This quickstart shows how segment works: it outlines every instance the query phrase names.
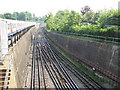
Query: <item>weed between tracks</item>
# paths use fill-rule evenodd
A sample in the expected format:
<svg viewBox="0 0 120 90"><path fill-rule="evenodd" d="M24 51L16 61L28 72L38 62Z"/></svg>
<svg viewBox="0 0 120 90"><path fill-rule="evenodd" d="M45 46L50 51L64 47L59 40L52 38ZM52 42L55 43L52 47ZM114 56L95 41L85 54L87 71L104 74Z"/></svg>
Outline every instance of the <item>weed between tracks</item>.
<svg viewBox="0 0 120 90"><path fill-rule="evenodd" d="M57 49L58 53L59 52L71 62L78 68L82 71L89 75L90 77L96 81L101 84L104 84L105 83L105 79L104 81L102 78L100 78L97 76L92 72L84 66L78 61L72 58L67 54L66 53L59 49L59 47L57 47L54 43L54 41L53 43L50 39L49 42L53 47Z"/></svg>

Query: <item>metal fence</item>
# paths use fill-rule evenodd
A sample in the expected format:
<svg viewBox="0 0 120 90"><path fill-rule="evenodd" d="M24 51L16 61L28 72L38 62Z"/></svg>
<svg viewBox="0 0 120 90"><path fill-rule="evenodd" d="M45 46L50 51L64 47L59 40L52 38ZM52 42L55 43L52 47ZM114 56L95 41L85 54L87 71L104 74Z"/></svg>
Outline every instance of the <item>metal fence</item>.
<svg viewBox="0 0 120 90"><path fill-rule="evenodd" d="M90 39L93 40L101 42L105 42L115 44L120 45L120 38L110 37L99 36L95 35L83 34L76 33L64 32L55 32L58 33L68 35L77 37L82 38Z"/></svg>

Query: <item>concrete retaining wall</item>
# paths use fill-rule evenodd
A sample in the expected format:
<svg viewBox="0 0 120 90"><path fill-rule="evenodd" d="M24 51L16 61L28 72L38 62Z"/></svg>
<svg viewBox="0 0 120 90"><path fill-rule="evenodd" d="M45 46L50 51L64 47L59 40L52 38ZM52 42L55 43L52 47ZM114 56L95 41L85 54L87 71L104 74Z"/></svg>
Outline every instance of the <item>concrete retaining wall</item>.
<svg viewBox="0 0 120 90"><path fill-rule="evenodd" d="M56 44L62 49L68 53L69 54L75 57L80 59L81 60L86 60L92 64L97 65L97 66L102 68L118 76L119 78L120 76L120 58L119 60L120 52L119 54L120 50L120 47L116 46L114 46L106 44L96 42L85 40L84 40L73 38L63 36L54 34L52 33L47 33L48 37Z"/></svg>
<svg viewBox="0 0 120 90"><path fill-rule="evenodd" d="M11 65L11 71L10 86L12 88L16 88L14 87L18 88L22 88L24 84L25 80L26 71L28 63L30 60L30 55L28 53L32 52L30 51L31 43L31 38L36 29L35 28L34 26L33 28L31 28L28 32L24 34L21 38L16 44L9 52L8 54L9 54L7 58L4 60L4 64L7 66L9 64L5 63L10 59L12 60Z"/></svg>

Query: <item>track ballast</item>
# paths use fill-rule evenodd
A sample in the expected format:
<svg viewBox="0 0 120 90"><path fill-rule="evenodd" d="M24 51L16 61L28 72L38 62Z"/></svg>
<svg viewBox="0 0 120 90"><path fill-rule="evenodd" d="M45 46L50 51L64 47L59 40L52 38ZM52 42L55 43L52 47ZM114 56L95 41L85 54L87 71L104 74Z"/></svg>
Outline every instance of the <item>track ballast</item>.
<svg viewBox="0 0 120 90"><path fill-rule="evenodd" d="M47 87L47 83L45 77L45 70L46 70L50 78L54 85L54 88L59 89L65 89L63 88L73 89L77 90L81 88L85 88L94 90L101 89L105 89L95 81L88 76L88 75L81 71L72 63L66 58L61 54L51 45L49 43L44 34L45 33L39 32L39 34L37 33L33 36L35 36L33 40L33 54L32 61L31 80L31 84L30 88L33 89L38 88L42 88L46 89L50 87ZM71 77L70 72L79 80L75 81L75 79ZM79 82L84 87L81 87L75 82Z"/></svg>

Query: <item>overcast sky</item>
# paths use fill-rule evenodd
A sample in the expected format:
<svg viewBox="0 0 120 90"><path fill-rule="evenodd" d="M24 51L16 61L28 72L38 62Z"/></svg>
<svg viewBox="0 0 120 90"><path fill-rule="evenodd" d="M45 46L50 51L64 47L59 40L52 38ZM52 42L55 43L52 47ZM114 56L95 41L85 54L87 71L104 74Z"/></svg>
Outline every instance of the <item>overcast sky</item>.
<svg viewBox="0 0 120 90"><path fill-rule="evenodd" d="M120 1L120 0L1 0L0 3L0 13L11 12L11 13L17 11L15 12L28 11L32 13L35 13L36 16L42 16L48 14L50 12L56 13L59 10L66 10L64 9L74 10L80 12L80 8L86 5L89 5L90 6L92 10L96 11L97 10L106 9L104 8L108 9L113 8L113 9L117 9L118 7L118 1Z"/></svg>

